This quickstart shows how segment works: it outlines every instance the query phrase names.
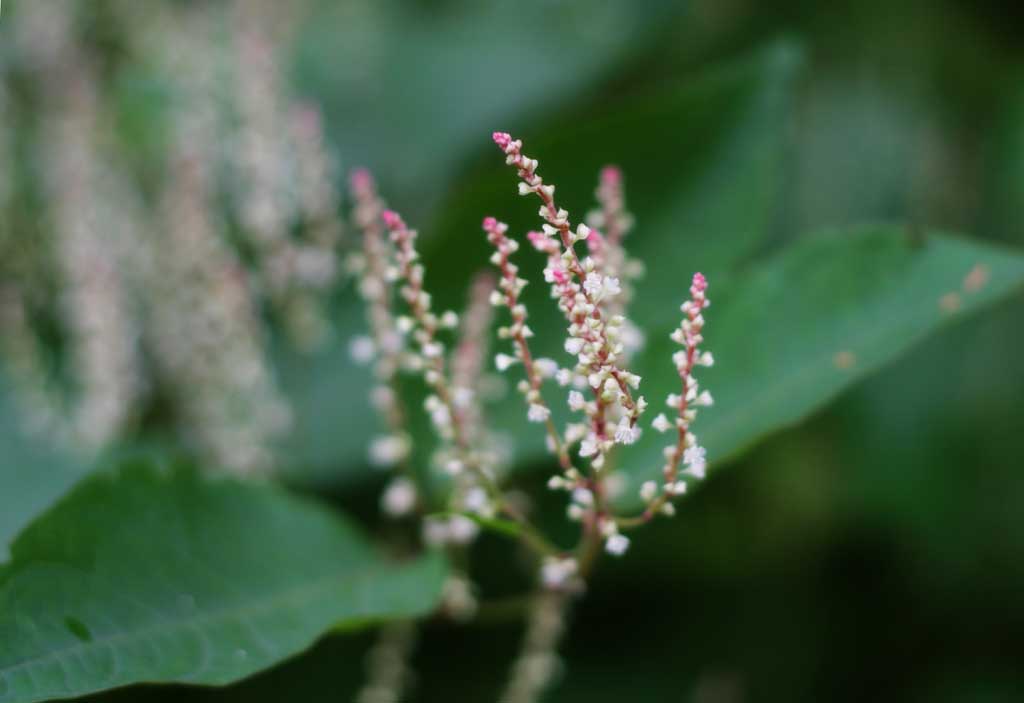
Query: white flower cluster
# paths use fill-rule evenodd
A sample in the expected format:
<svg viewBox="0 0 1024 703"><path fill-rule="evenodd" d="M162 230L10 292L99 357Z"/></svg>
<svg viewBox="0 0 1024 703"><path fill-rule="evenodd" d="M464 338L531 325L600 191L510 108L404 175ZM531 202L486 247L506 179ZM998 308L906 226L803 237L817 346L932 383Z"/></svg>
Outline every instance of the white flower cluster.
<svg viewBox="0 0 1024 703"><path fill-rule="evenodd" d="M74 24L68 13L34 2L15 14L11 40L16 52L10 57L34 74L33 85L38 89L43 118L38 122L43 182L47 202L52 203L53 268L62 277L59 316L67 331L69 376L74 379L74 391L68 394L47 370L38 378L53 389L34 396L41 414L35 419L91 451L103 446L131 427L146 387L143 360L139 350L140 323L132 302L132 281L123 266L139 246L139 233L134 230L137 203L131 198L122 198L127 180L118 173L100 137L105 132L99 90L92 64L76 37ZM20 341L4 340L7 347L21 346L22 353L43 354L30 324L22 328L26 334ZM43 288L34 272L27 272L18 295L38 297ZM19 359L24 368L46 369L45 357ZM11 197L11 171L5 170L0 191ZM4 250L5 258L31 248L23 245ZM0 110L6 110L6 88L0 88Z"/></svg>
<svg viewBox="0 0 1024 703"><path fill-rule="evenodd" d="M587 214L587 223L592 229L587 241L590 256L595 262L596 270L607 279L614 279L621 289L619 293L602 300L603 313L609 318L625 314L626 309L634 294L632 282L643 276L644 268L641 262L627 257L622 241L632 228L634 218L626 211L621 170L615 166L607 166L602 169L595 195L600 207ZM627 319L624 323L621 338L626 359L642 347L644 340L642 331Z"/></svg>
<svg viewBox="0 0 1024 703"><path fill-rule="evenodd" d="M274 461L273 444L291 425L291 409L280 393L266 354L265 330L244 268L222 239L207 198L210 190L201 160L190 152L177 154L173 178L163 198L165 231L156 248L162 269L152 292L152 346L164 375L177 381L173 387L183 420L182 429L218 465L241 473L270 471Z"/></svg>
<svg viewBox="0 0 1024 703"><path fill-rule="evenodd" d="M534 248L548 256L543 275L569 325L563 349L576 359L570 368L553 368L550 373L562 387L569 386L568 403L571 411L583 414L583 421L568 424L563 434L549 434L549 447L559 455L563 472L548 483L552 488L568 490L573 498L568 510L571 517L602 531L608 552L621 555L628 545L628 539L618 533L615 521L609 518L603 489L595 492L596 476L586 477L572 465L564 448L578 445L578 456L588 462L592 471L601 472L614 446L634 444L640 437L639 419L647 405L642 395L634 399L632 392L639 387L640 377L625 368L629 347L636 349L640 336L625 318L621 273L628 269L620 241L630 226L630 217L625 213L619 170L606 167L597 195L603 211L591 219L612 228L610 238L582 223L573 230L567 212L554 203L554 186L545 183L537 173L538 162L522 154L522 144L505 133L494 133L494 140L506 155L506 162L518 169L520 195L535 194L542 202L539 214L545 220L541 232L531 232L527 235ZM527 367L527 380L521 385L528 402L528 419L548 421L547 407L540 398L540 375L531 367L527 340L530 335L525 323L525 309L517 298L525 283L509 260L517 245L505 236L505 226L488 217L483 226L496 250L492 260L503 271L503 280L494 300L509 307L514 321L505 333L515 341L516 357L498 357L499 369L521 360ZM581 261L574 248L577 242L587 242L592 254ZM631 278L637 275L635 267L628 271Z"/></svg>
<svg viewBox="0 0 1024 703"><path fill-rule="evenodd" d="M315 348L327 338L329 329L322 297L337 281L340 270L336 251L342 231L334 185L334 165L324 140L320 113L315 106L298 103L291 97L279 70L281 47L271 24L277 20L256 3L236 2L234 8L233 37L236 56L231 67L235 72L237 122L235 147L228 153L240 184L236 193L242 223L259 268L261 292L282 318L293 341L303 349ZM298 224L302 236L292 235Z"/></svg>
<svg viewBox="0 0 1024 703"><path fill-rule="evenodd" d="M32 3L16 15L24 30L15 32L23 59L31 56L31 70L60 80L37 80L45 116L40 122L46 153L41 162L53 193L56 267L63 275L61 303L67 316L72 381L79 394L71 405L74 430L93 444L103 444L131 429L137 404L153 386L165 389L179 431L209 466L241 473L268 470L273 462L272 445L290 423L290 409L279 393L266 354L265 330L249 272L229 245L212 198L218 188L216 176L228 152L222 105L223 44L206 9L153 6L137 15L139 32L129 39L173 81L177 98L170 125L168 179L162 186L160 221L152 221L130 176L110 155L112 134L106 116L100 112L95 63L76 39L72 13L54 12L47 3ZM181 21L154 21L172 14Z"/></svg>
<svg viewBox="0 0 1024 703"><path fill-rule="evenodd" d="M350 260L350 269L359 276L359 293L366 302L370 336L358 337L350 341L350 353L357 363L374 362L375 385L371 391L370 402L386 423L389 433L374 438L370 444L369 455L372 464L386 468L402 464L408 457L411 446L405 427L405 413L396 384L396 376L402 365L406 346L391 309L392 283L399 273L392 266L393 251L385 236L382 218L384 205L378 195L373 177L365 169L357 169L350 175L350 191L354 203L353 214L355 225L362 234L362 252ZM398 502L385 500L385 505L394 508L407 504L410 508L416 501L414 495L412 500ZM405 512L388 511L397 517Z"/></svg>
<svg viewBox="0 0 1024 703"><path fill-rule="evenodd" d="M526 322L528 314L525 305L518 300L528 281L518 276L518 268L510 259L511 254L518 250L518 243L506 236L508 226L488 216L483 222L483 228L495 250L491 257L491 262L500 269L501 275L497 290L492 291L490 300L493 305L506 307L511 312L512 324L498 328L499 339L512 339L514 355L498 354L495 358L495 364L498 370L504 372L517 362L524 365L526 377L518 386L527 403L527 418L530 422L547 423L552 413L540 393L543 381L569 372L560 368L554 360L543 358L534 359L530 351L528 341L534 334Z"/></svg>
<svg viewBox="0 0 1024 703"><path fill-rule="evenodd" d="M431 392L424 401L424 407L441 442L434 461L456 480L450 503L451 509L489 516L497 512L491 492L483 487L493 482L500 453L484 447L491 441L474 423L479 416L474 385L482 368L480 339L465 339L450 358L437 334L442 330L453 330L459 326L459 316L449 311L437 316L432 310L431 297L423 288L424 272L415 244L417 233L409 228L397 213L385 209L380 215L390 233L395 271L393 277L404 282L399 293L411 313L396 320L397 329L415 343L415 349L406 350L403 366L419 371ZM460 516L463 521L443 532L436 528L426 527L425 537L429 544L443 536L445 541L459 544L475 538L477 525L471 520ZM476 334L479 328L489 326L489 319L482 319L481 300L470 304L470 313L474 318L468 332ZM457 370L460 386L453 381Z"/></svg>
<svg viewBox="0 0 1024 703"><path fill-rule="evenodd" d="M702 480L706 473L706 450L700 446L696 437L690 430L700 408L712 405L714 400L708 391L700 389L693 372L696 366L711 367L714 362L712 354L699 348L703 340L702 331L704 324L703 310L711 304L706 297L707 282L702 274L696 273L690 288L690 299L682 304L681 309L684 315L680 326L672 332L671 339L683 347L672 356L681 381L681 393L667 395L666 403L676 413L675 421L671 423L665 414L659 414L652 424L660 432L666 432L674 425L677 431L677 441L664 448L665 463L662 468L663 484L659 487L655 481L645 481L640 490L641 497L648 505L645 515L649 518L658 512L673 514L671 499L686 492L687 485L683 475ZM680 471L681 463L685 468Z"/></svg>
<svg viewBox="0 0 1024 703"><path fill-rule="evenodd" d="M115 174L105 167L92 136L97 127L95 86L83 76L83 80L53 105L60 117L45 120L48 188L55 211L56 254L64 285L63 306L64 318L70 330L73 371L80 390L72 405L72 434L89 448L99 448L117 437L131 421L145 386L139 346L140 328L131 300L131 290L123 258L138 240L138 231L126 231L129 201L111 187Z"/></svg>
<svg viewBox="0 0 1024 703"><path fill-rule="evenodd" d="M554 203L554 186L545 184L536 171L539 162L522 154L521 142L504 133L495 133L494 139L506 155L506 162L518 168L520 194L535 194L543 201L539 213L545 221L541 233L533 232L528 235L535 248L549 256L544 275L569 325L565 351L576 357L575 367L562 378L572 382L579 378L591 391L594 399L581 408L586 417L587 429L580 447L580 457L587 458L595 469L602 469L608 453L616 443L631 444L639 438L638 420L647 405L642 397L634 400L631 390L639 387L640 377L622 368L624 348L621 338L625 319L622 315L606 318L600 304L622 292L618 278L601 275L593 258L580 261L573 245L588 240L593 231L582 223L573 231L567 212Z"/></svg>

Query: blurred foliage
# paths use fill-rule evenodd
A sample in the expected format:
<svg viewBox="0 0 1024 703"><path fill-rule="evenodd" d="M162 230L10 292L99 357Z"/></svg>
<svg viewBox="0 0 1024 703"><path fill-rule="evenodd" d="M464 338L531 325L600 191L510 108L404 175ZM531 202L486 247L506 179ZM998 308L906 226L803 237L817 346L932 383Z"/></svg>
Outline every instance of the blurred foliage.
<svg viewBox="0 0 1024 703"><path fill-rule="evenodd" d="M373 166L390 201L425 226L425 247L440 300L457 307L474 264L486 260L477 224L484 210L520 226L534 207L515 202L512 174L499 170L486 135L495 127L520 133L574 213L582 212L599 164L616 160L626 166L628 198L639 219L634 251L651 262L653 281L702 266L723 274L808 233L869 221L902 221L912 232L959 231L1002 244L1024 245L1020 214L1024 195L1024 57L1019 6L994 2L709 2L643 4L623 2L324 2L313 8L295 40L294 84L324 106L331 139L344 163ZM647 529L624 561L607 564L576 613L565 652L568 676L549 701L675 700L702 703L777 700L1017 701L1024 697L1019 651L1024 651L1024 458L1021 293L980 318L959 322L843 395L830 409L756 448L688 499L679 517ZM339 354L301 357L280 345L281 384L310 401L286 447L305 454L290 476L336 490L338 504L372 524L377 485L346 481L364 472L358 449L368 431L364 381ZM162 174L162 143L171 95L150 69L132 62L116 2L105 0L85 14L127 155L145 190ZM520 632L513 623L460 629L429 625L416 655L416 701L493 699ZM335 700L355 690L368 637L330 637L296 660L225 690L135 688L94 699ZM507 541L487 539L475 549L485 595L510 595L523 587L508 572ZM14 491L6 481L35 480L36 449L4 436L0 494ZM39 193L15 187L20 203L0 239L17 230L21 247L47 205ZM29 87L15 84L5 115L26 135L35 131ZM949 253L954 286L971 269L983 244L955 242L971 254ZM851 255L849 270L806 270L807 276L849 276L852 296L871 274ZM934 290L893 293L900 308L936 310ZM636 303L638 318L656 321L670 291L658 289ZM0 528L11 534L45 503L40 501L0 515ZM362 318L341 293L334 314L341 329L356 328ZM560 498L539 504L542 522L565 531ZM744 74L761 58L775 77L744 91ZM753 302L751 323L768 326L786 311ZM876 319L910 337L882 298ZM0 55L9 53L4 23L19 0L8 0L0 27ZM799 403L784 395L778 413L796 420ZM33 169L26 145L15 144L20 172ZM714 252L713 264L690 254L700 240ZM545 327L539 284L531 310ZM523 487L540 487L541 479L524 475Z"/></svg>

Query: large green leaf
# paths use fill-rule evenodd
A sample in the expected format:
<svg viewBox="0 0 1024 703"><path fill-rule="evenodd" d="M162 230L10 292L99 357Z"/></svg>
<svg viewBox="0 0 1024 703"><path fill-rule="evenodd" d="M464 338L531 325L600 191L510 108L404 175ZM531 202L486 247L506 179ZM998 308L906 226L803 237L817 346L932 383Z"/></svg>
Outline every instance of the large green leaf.
<svg viewBox="0 0 1024 703"><path fill-rule="evenodd" d="M591 206L598 170L606 163L619 163L626 172L630 207L639 222L628 246L649 267L635 306L639 323L649 323L665 298L679 290L679 271L701 265L711 276L750 256L766 239L775 212L794 80L800 65L800 50L789 44L777 44L753 55L714 66L662 89L553 121L523 135L528 153L541 159L543 176L558 185L559 200L579 217ZM377 424L365 401L372 378L347 358L345 340L366 328L361 305L348 300L337 313L339 336L336 347L304 358L283 351L279 360L282 382L295 406L297 431L282 451L303 479L338 481L364 475L366 445ZM472 274L487 267L490 250L479 227L483 215L492 214L510 222L515 233L538 227L536 203L516 197L515 176L489 139L490 130L481 130L478 138L485 150L480 165L439 209L440 218L426 229L423 245L428 285L439 305L461 309ZM540 355L560 355L564 327L541 282L542 258L524 249L521 255L524 273L536 282L525 291ZM522 458L543 450L540 436L524 431L521 399L514 393L490 410L493 424L516 434ZM421 433L420 447L431 443L429 431ZM493 123L493 127L517 131L517 125Z"/></svg>
<svg viewBox="0 0 1024 703"><path fill-rule="evenodd" d="M85 472L88 462L63 450L51 439L26 430L26 420L14 401L14 393L9 391L4 379L0 376L0 560L5 559L10 542L25 525L65 493Z"/></svg>
<svg viewBox="0 0 1024 703"><path fill-rule="evenodd" d="M708 294L714 305L706 312L705 346L715 354L715 367L699 370L699 381L714 394L716 406L703 410L694 429L707 448L711 464L725 461L770 432L794 424L943 325L977 311L1024 285L1024 254L940 234L922 234L894 227L879 226L825 234L802 241L780 256L744 275L712 282ZM653 336L637 367L644 376L643 388L657 413L667 391L677 392L678 380L669 357L675 345L667 338L671 323ZM649 428L635 451L623 452L624 466L636 481L656 476L664 438Z"/></svg>
<svg viewBox="0 0 1024 703"><path fill-rule="evenodd" d="M640 53L648 53L664 40L665 26L689 8L671 0L649 0L641 7L630 0L563 0L555 4L542 0L520 0L514 3L412 3L401 0L378 0L372 3L341 3L323 0L296 41L297 57L295 74L300 92L315 95L324 107L332 139L346 163L372 166L409 216L418 218L444 190L458 165L478 148L500 118L558 109L590 92L609 74Z"/></svg>
<svg viewBox="0 0 1024 703"><path fill-rule="evenodd" d="M384 560L350 524L317 504L266 485L206 478L190 470L160 471L147 468L128 468L91 477L21 534L12 547L12 560L0 569L0 702L17 703L75 696L137 682L177 682L218 685L235 681L302 651L331 628L426 613L435 605L445 573L445 561L435 554L403 565Z"/></svg>

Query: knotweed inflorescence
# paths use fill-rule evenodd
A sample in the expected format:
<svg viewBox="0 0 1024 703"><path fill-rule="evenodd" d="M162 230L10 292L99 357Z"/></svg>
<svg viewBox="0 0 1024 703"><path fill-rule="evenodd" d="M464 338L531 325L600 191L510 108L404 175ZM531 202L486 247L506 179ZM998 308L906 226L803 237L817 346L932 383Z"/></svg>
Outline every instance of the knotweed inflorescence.
<svg viewBox="0 0 1024 703"><path fill-rule="evenodd" d="M573 224L567 211L555 203L555 185L545 183L538 171L538 161L523 154L521 141L499 131L492 138L518 173L518 194L540 199L541 230L526 232L525 239L547 258L542 274L565 321L564 362L538 356L530 349L534 333L521 295L528 282L513 259L520 246L505 224L488 215L481 223L498 276L477 276L462 321L454 311L435 312L426 284L426 271L416 247L417 235L396 212L384 208L367 171L356 171L351 182L356 224L363 237L363 251L354 258L372 334L352 341L354 358L375 364L377 381L372 400L387 422L388 433L373 440L370 451L374 463L399 467L381 502L385 511L396 518L418 511L424 542L457 551L494 518L513 520L515 532L536 555L539 593L531 611L528 639L502 700L534 700L552 679L564 605L580 590L601 550L621 557L631 544L624 532L675 510L674 501L686 492L687 481L705 477L706 453L691 429L699 408L713 404L709 393L700 389L694 374L696 367L713 365L712 354L701 349L707 282L701 273L694 274L680 324L670 337L682 347L672 357L682 386L666 398L672 417L660 412L651 425L661 433L676 429L676 440L665 447L661 481L646 481L639 490L645 508L637 515L622 515L614 505L613 454L640 439L647 401L640 393L641 377L630 370L631 355L643 344L644 335L626 316L642 266L628 257L622 244L634 221L625 208L622 172L612 165L602 169L596 194L598 206L583 223ZM573 551L556 548L530 520L521 495L507 493L502 484L503 452L494 450L496 433L487 427L480 399L491 316L484 302L507 311L507 320L497 330L497 340L510 346L494 355L494 367L501 373L523 372L515 386L525 401L527 422L541 426L558 469L547 485L569 495L568 517L582 524L581 542ZM435 502L407 466L413 443L395 378L402 370L419 374L429 390L424 405L439 443L432 462L453 479L453 489L443 504ZM451 613L471 614L476 604L466 574L459 574L446 591L457 595L445 608ZM545 394L548 386L564 394L573 418L560 429ZM462 331L451 352L445 340L457 328Z"/></svg>

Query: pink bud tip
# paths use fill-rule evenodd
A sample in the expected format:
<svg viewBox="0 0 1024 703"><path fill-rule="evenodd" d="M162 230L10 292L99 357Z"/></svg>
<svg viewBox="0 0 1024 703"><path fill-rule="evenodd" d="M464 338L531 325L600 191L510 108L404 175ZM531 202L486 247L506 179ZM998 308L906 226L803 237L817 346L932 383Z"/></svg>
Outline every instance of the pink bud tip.
<svg viewBox="0 0 1024 703"><path fill-rule="evenodd" d="M702 292L706 290L707 286L707 282L703 274L699 272L694 274L693 279L692 286L695 291Z"/></svg>
<svg viewBox="0 0 1024 703"><path fill-rule="evenodd" d="M385 210L382 214L382 218L387 226L392 229L400 229L404 224L399 214L391 210Z"/></svg>
<svg viewBox="0 0 1024 703"><path fill-rule="evenodd" d="M484 218L482 225L483 229L489 231L494 230L497 226L497 222L496 218L488 216Z"/></svg>
<svg viewBox="0 0 1024 703"><path fill-rule="evenodd" d="M539 245L544 242L545 242L546 238L544 234L540 232L536 231L529 231L526 236L533 245L541 249Z"/></svg>
<svg viewBox="0 0 1024 703"><path fill-rule="evenodd" d="M613 165L608 165L603 168L601 172L601 180L608 185L618 185L621 183L622 175L621 169L617 166Z"/></svg>
<svg viewBox="0 0 1024 703"><path fill-rule="evenodd" d="M506 149L513 139L509 133L495 131L492 135L494 141L502 150Z"/></svg>
<svg viewBox="0 0 1024 703"><path fill-rule="evenodd" d="M365 190L373 186L373 178L368 169L360 167L353 170L350 175L350 182L353 189L358 190Z"/></svg>

